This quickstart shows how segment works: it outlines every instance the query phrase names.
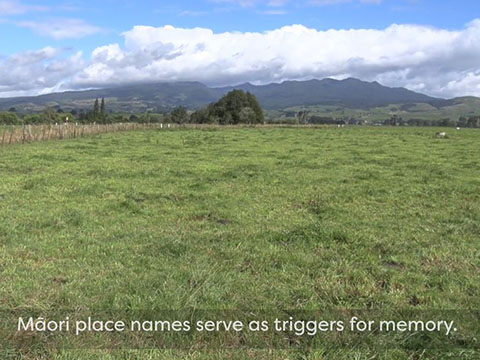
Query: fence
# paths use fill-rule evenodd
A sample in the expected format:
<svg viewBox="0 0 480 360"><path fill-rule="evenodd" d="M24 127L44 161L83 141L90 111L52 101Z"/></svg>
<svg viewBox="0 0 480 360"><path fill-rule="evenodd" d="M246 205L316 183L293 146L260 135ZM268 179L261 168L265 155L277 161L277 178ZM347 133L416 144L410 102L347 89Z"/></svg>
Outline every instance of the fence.
<svg viewBox="0 0 480 360"><path fill-rule="evenodd" d="M5 145L19 143L25 143L48 140L59 139L70 139L92 135L125 131L153 129L172 129L177 128L206 130L236 128L321 128L332 127L328 125L292 125L270 124L245 124L229 125L207 124L174 124L152 123L148 124L134 123L98 124L75 124L67 123L65 124L33 125L15 126L4 126L0 125L0 146Z"/></svg>
<svg viewBox="0 0 480 360"><path fill-rule="evenodd" d="M91 135L113 132L150 129L157 128L170 128L174 126L173 124L157 124L121 123L115 124L64 124L42 125L8 126L0 126L0 145L5 145L17 143L23 143L48 140L57 139L69 139Z"/></svg>

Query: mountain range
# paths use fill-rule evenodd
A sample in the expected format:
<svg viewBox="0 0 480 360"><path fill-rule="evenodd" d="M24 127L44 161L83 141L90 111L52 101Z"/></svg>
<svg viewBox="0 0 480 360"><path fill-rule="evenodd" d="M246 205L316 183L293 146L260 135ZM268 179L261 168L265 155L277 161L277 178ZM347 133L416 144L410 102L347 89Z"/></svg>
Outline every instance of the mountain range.
<svg viewBox="0 0 480 360"><path fill-rule="evenodd" d="M377 82L367 82L352 78L337 80L327 78L322 80L294 81L288 81L257 86L249 83L221 88L210 87L198 82L155 83L121 86L101 89L55 93L31 97L0 98L0 110L7 110L13 107L20 112L31 112L40 111L46 106L50 106L68 111L75 109L91 109L94 99L104 97L107 105L107 110L118 112L165 112L177 106L184 106L190 109L197 109L209 103L214 102L229 91L235 89L241 89L253 93L258 99L262 107L267 110L274 111L297 107L332 106L340 108L365 110L393 105L412 107L416 104L425 104L434 109L456 105L463 100L457 98L448 100L429 96L402 88L394 88L383 86ZM480 109L480 99L469 97L469 101L474 103L474 109Z"/></svg>

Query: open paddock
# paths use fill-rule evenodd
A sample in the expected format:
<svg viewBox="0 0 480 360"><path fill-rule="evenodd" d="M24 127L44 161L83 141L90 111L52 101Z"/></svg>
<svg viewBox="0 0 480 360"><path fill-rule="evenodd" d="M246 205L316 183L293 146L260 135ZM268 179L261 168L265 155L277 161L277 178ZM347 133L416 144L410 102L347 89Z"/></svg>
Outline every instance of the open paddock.
<svg viewBox="0 0 480 360"><path fill-rule="evenodd" d="M480 217L480 130L446 130L447 138L436 138L434 129L382 127L310 128L266 127L242 128L177 128L167 131L156 129L114 133L0 147L0 302L2 309L34 308L65 315L60 309L71 309L70 316L89 316L141 309L225 309L306 310L332 308L343 309L480 309L479 251ZM329 359L445 359L436 349L417 352L408 341L399 343L398 348L379 352L362 346L324 353L321 349L267 350L236 350L239 344L227 343L221 351L128 351L116 357L111 351L94 350L98 344L108 343L108 338L70 337L1 336L0 357L9 358L70 360L75 359ZM462 349L477 342L475 334L452 335L461 350L452 349L452 359L477 359L478 351Z"/></svg>

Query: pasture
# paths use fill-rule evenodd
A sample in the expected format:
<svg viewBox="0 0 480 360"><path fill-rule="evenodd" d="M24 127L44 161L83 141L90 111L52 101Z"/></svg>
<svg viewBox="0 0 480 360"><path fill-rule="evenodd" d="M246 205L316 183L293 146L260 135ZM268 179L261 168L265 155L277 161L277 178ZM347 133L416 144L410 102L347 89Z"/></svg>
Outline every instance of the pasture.
<svg viewBox="0 0 480 360"><path fill-rule="evenodd" d="M312 310L328 308L361 309L480 309L480 238L480 131L446 129L447 138L435 138L436 128L257 128L228 128L153 130L104 134L61 141L49 141L0 147L0 307L6 312L24 307L42 310L70 309L78 313L111 313L118 309L219 309ZM379 353L369 348L349 348L326 351L319 349L298 349L144 350L115 352L77 344L80 349L58 349L80 339L18 338L5 332L0 358L23 359L311 359L477 359L477 350L417 351L400 347Z"/></svg>

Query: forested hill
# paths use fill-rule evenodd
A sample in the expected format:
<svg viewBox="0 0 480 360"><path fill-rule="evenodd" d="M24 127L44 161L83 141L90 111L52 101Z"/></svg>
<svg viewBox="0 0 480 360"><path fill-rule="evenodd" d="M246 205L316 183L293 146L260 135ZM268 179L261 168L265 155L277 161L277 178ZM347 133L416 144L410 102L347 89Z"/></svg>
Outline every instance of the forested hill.
<svg viewBox="0 0 480 360"><path fill-rule="evenodd" d="M367 108L394 104L417 103L427 103L432 104L445 102L445 100L434 98L402 88L391 88L381 85L377 82L367 82L352 78L344 80L336 80L332 79L301 81L289 81L278 84L271 84L260 86L255 86L251 84L245 84L237 87L255 94L264 108L271 109L276 109L294 106L305 105L338 105L353 108Z"/></svg>
<svg viewBox="0 0 480 360"><path fill-rule="evenodd" d="M383 86L376 82L366 82L356 79L350 78L345 80L322 79L324 80L294 81L257 86L248 83L232 87L213 88L197 82L158 83L123 86L104 89L57 93L32 97L27 97L0 99L0 110L8 110L15 106L17 111L29 112L40 111L46 106L61 108L66 111L73 109L90 109L95 98L105 97L110 111L135 112L143 112L147 111L158 112L167 111L177 106L184 106L191 109L196 109L202 106L215 101L232 89L240 89L248 91L255 95L264 109L282 109L294 106L325 105L336 105L344 107L364 109L392 104L428 103L433 106L447 106L451 101L431 97L401 88L391 88Z"/></svg>

